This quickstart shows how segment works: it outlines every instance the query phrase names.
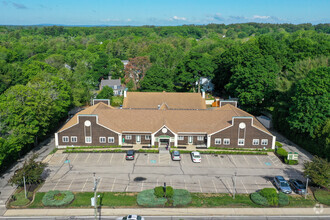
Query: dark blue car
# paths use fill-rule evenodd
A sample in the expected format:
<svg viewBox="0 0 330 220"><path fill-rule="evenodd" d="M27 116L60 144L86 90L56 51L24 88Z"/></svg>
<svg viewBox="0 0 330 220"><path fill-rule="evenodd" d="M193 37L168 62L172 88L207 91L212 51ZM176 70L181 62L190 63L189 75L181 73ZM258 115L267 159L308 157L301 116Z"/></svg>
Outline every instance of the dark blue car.
<svg viewBox="0 0 330 220"><path fill-rule="evenodd" d="M283 192L284 193L288 194L292 193L292 191L287 181L285 180L283 176L275 176L274 179L274 183L278 190Z"/></svg>

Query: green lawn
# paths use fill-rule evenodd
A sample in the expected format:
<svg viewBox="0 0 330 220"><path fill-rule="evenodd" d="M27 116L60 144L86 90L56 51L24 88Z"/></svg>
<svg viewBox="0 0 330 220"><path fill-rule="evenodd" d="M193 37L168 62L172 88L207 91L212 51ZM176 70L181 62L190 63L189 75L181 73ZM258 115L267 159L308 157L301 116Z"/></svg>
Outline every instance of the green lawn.
<svg viewBox="0 0 330 220"><path fill-rule="evenodd" d="M320 190L316 190L314 193L314 195L317 201L323 204L330 206L330 191L323 190L319 189Z"/></svg>
<svg viewBox="0 0 330 220"><path fill-rule="evenodd" d="M29 198L32 198L33 194L32 192L26 192L28 193L28 198L26 198L25 199L25 194L24 190L20 191L19 193L15 193L14 196L16 200L10 203L10 205L15 206L24 206L26 205L31 201L28 199Z"/></svg>
<svg viewBox="0 0 330 220"><path fill-rule="evenodd" d="M112 96L111 101L111 106L119 106L123 104L123 98L125 97L121 96Z"/></svg>
<svg viewBox="0 0 330 220"><path fill-rule="evenodd" d="M314 207L316 203L316 201L312 195L307 196L307 198L306 200L304 196L296 195L293 195L289 196L289 205L285 206L286 207Z"/></svg>

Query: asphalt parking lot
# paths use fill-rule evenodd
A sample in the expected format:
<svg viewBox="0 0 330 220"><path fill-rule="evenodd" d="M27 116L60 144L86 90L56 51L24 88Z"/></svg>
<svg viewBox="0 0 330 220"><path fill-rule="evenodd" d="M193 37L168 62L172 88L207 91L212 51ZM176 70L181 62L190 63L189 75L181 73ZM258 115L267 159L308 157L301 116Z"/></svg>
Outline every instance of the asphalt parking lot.
<svg viewBox="0 0 330 220"><path fill-rule="evenodd" d="M276 175L281 175L287 178L295 178L302 179L301 171L294 167L283 164L275 155L202 155L202 163L193 163L189 154L182 154L182 161L172 161L169 154L136 154L136 159L133 161L126 161L124 153L74 153L70 154L54 153L48 161L47 174L48 176L40 191L45 192L51 190L68 190L78 192L93 191L93 172L101 179L97 191L125 192L138 192L161 185L165 183L176 188L186 189L192 192L213 193L234 193L234 183L236 178L236 193L250 193L266 187L274 187L270 180Z"/></svg>

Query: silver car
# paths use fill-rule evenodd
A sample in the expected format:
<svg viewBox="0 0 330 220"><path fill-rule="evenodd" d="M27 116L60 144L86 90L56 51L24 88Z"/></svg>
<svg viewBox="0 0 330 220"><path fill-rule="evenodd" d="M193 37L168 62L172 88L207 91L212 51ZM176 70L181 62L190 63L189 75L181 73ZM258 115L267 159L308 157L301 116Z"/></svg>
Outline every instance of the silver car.
<svg viewBox="0 0 330 220"><path fill-rule="evenodd" d="M180 161L181 160L181 156L179 151L173 151L172 154L172 160L175 161Z"/></svg>

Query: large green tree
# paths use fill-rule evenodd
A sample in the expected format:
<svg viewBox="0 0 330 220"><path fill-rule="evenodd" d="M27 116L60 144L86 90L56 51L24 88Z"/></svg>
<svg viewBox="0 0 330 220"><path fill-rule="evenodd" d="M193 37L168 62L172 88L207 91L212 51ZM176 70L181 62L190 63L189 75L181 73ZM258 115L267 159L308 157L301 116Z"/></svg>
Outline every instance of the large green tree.
<svg viewBox="0 0 330 220"><path fill-rule="evenodd" d="M141 83L141 90L144 91L161 92L163 91L172 92L174 87L173 80L173 75L169 69L155 65L154 65L147 71L146 75Z"/></svg>
<svg viewBox="0 0 330 220"><path fill-rule="evenodd" d="M97 96L96 98L99 99L111 99L111 98L114 94L113 90L112 88L108 86L104 86L101 91Z"/></svg>

